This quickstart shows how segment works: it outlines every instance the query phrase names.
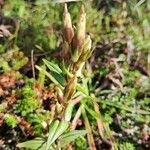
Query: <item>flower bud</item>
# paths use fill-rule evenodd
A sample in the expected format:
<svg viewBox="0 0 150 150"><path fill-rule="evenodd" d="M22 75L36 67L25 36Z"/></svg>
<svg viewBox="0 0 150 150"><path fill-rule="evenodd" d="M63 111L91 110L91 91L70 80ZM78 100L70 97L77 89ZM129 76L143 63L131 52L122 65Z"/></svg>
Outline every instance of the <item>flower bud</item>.
<svg viewBox="0 0 150 150"><path fill-rule="evenodd" d="M86 38L82 47L82 54L86 53L91 50L92 45L92 41L90 36L89 34Z"/></svg>
<svg viewBox="0 0 150 150"><path fill-rule="evenodd" d="M70 13L69 13L67 8L67 4L65 4L64 9L64 17L63 15L64 19L63 17L64 23L64 27L63 31L65 40L70 44L74 35L74 31L72 25Z"/></svg>
<svg viewBox="0 0 150 150"><path fill-rule="evenodd" d="M90 51L88 51L85 55L81 55L80 59L81 58L80 60L83 62L87 61L91 56L94 50L94 49Z"/></svg>
<svg viewBox="0 0 150 150"><path fill-rule="evenodd" d="M83 4L80 11L79 19L77 23L77 49L79 50L81 48L85 38L86 30L86 15Z"/></svg>
<svg viewBox="0 0 150 150"><path fill-rule="evenodd" d="M79 59L84 62L85 61L92 55L93 50L91 50L92 45L92 41L90 37L90 36L89 34L86 38L82 47L82 48L81 52L82 50L81 55Z"/></svg>

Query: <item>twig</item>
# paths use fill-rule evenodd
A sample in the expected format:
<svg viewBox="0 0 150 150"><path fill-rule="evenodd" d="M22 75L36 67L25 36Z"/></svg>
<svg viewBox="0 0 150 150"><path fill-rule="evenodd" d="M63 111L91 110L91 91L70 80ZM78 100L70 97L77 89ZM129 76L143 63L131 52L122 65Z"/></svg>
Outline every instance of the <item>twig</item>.
<svg viewBox="0 0 150 150"><path fill-rule="evenodd" d="M80 0L53 0L54 3L62 3L73 2L82 1Z"/></svg>
<svg viewBox="0 0 150 150"><path fill-rule="evenodd" d="M150 53L148 53L147 64L148 62L147 70L149 71L147 71L150 78Z"/></svg>
<svg viewBox="0 0 150 150"><path fill-rule="evenodd" d="M52 105L51 108L51 115L49 123L51 123L54 119L56 107L56 105Z"/></svg>
<svg viewBox="0 0 150 150"><path fill-rule="evenodd" d="M112 150L118 150L117 144L116 144L113 136L109 126L108 124L104 124L104 126L106 133L110 140L110 143L108 140L108 144L111 144L112 146ZM106 142L107 142L107 141L106 140Z"/></svg>
<svg viewBox="0 0 150 150"><path fill-rule="evenodd" d="M73 100L73 105L75 105L81 101L82 100L82 96L80 96L74 99Z"/></svg>
<svg viewBox="0 0 150 150"><path fill-rule="evenodd" d="M123 86L119 79L117 79L113 77L110 75L106 76L114 83L118 85L120 88L122 92L123 90Z"/></svg>
<svg viewBox="0 0 150 150"><path fill-rule="evenodd" d="M116 72L120 75L123 80L125 80L125 78L122 72L122 70L119 66L118 61L117 63L118 60L114 58L112 60L114 63L116 67Z"/></svg>
<svg viewBox="0 0 150 150"><path fill-rule="evenodd" d="M33 57L34 53L34 50L32 50L31 53L31 60L32 72L33 77L35 80L35 73L34 60L34 55Z"/></svg>

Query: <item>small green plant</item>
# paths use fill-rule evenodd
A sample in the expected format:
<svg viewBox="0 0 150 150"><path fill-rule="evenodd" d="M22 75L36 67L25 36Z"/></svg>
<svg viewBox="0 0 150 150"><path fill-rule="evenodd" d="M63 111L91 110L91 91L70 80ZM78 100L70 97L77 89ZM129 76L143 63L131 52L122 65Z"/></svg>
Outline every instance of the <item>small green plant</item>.
<svg viewBox="0 0 150 150"><path fill-rule="evenodd" d="M69 123L71 119L73 107L74 106L72 101L73 97L76 92L77 78L79 75L84 64L91 55L93 51L91 49L91 41L90 36L86 36L86 31L85 27L86 23L86 15L84 11L84 7L82 5L77 26L77 29L74 35L74 30L72 26L71 19L70 15L67 8L67 6L65 3L64 16L64 29L63 27L64 35L64 46L62 51L64 54L64 62L63 67L66 71L64 75L63 72L58 65L55 64L46 60L44 60L45 65L46 65L51 72L49 73L45 70L38 66L36 68L50 78L52 82L62 90L63 96L63 101L61 101L65 108L63 109L65 110L64 117L61 121L57 120L53 120L49 127L49 133L45 144L45 142L42 143L40 139L39 143L40 145L47 150L49 150L53 143L53 147L55 147L55 141L58 140L58 146L62 147L60 146L63 144L59 145L59 140L58 138L60 137L60 143L62 143L63 138L67 138L66 141L68 144L73 140L80 136L81 135L76 132L72 132L77 134L77 135L74 139L71 135L73 134L71 132L66 135L61 136L68 128L70 123ZM29 142L34 143L36 139L35 140L24 143L17 145L20 147L27 147L29 143ZM66 56L68 60L66 62L65 60ZM68 68L66 70L66 66L67 64ZM74 44L73 47L70 45ZM66 77L63 76L66 74ZM81 131L78 133L82 133ZM18 110L20 107L19 105ZM84 131L83 134L85 134Z"/></svg>
<svg viewBox="0 0 150 150"><path fill-rule="evenodd" d="M21 96L22 100L21 98L17 103L15 108L16 112L16 113L20 113L22 117L23 116L27 116L26 117L31 113L32 113L37 110L40 106L40 101L38 99L37 95L34 90L33 88L34 82L32 79L30 80L28 80L27 83L21 90L22 95Z"/></svg>
<svg viewBox="0 0 150 150"><path fill-rule="evenodd" d="M84 1L77 3L70 3L64 7L64 14L62 4L56 4L51 1L36 0L32 1L6 0L3 6L3 0L0 0L0 7L2 7L0 15L2 25L0 25L0 53L3 53L0 58L0 128L5 130L0 130L0 133L8 129L10 134L17 134L11 138L8 133L0 135L0 139L4 139L4 148L12 149L16 149L16 145L21 149L68 149L72 147L72 149L113 149L117 150L132 149L130 150L149 148L149 135L150 113L149 106L150 102L149 55L149 12L149 0L115 1L108 0L106 1L99 0L89 1ZM26 76L31 75L31 70L35 79L30 79ZM80 8L81 3L85 5L86 13L83 6ZM23 50L29 59L25 56L21 50ZM91 57L94 48L95 50L94 55ZM55 2L64 2L63 0L59 0ZM63 21L60 19L63 13ZM32 63L30 67L30 55ZM87 61L90 56L91 60ZM9 128L5 128L6 124ZM12 143L8 142L12 139ZM36 66L36 71L33 66ZM27 142L18 143L22 141Z"/></svg>
<svg viewBox="0 0 150 150"><path fill-rule="evenodd" d="M77 138L86 134L86 131L82 130L78 131L74 131L66 133L64 133L67 129L69 126L69 122L71 118L73 107L73 103L70 101L68 104L68 105L65 112L64 120L58 121L60 120L56 120L51 123L49 127L49 134L44 137L38 137L33 140L18 144L17 146L21 148L25 147L26 148L44 150L57 149L55 148L59 147L59 148L67 146L69 143L73 141ZM58 145L59 146L57 146L55 142L57 139Z"/></svg>
<svg viewBox="0 0 150 150"><path fill-rule="evenodd" d="M6 72L12 70L17 71L27 64L28 60L28 58L24 55L25 54L17 49L13 49L15 50L11 50L4 54L3 53L0 59L0 66L3 70L3 72Z"/></svg>
<svg viewBox="0 0 150 150"><path fill-rule="evenodd" d="M17 126L17 121L14 115L8 114L7 113L4 117L4 120L7 125L13 128Z"/></svg>

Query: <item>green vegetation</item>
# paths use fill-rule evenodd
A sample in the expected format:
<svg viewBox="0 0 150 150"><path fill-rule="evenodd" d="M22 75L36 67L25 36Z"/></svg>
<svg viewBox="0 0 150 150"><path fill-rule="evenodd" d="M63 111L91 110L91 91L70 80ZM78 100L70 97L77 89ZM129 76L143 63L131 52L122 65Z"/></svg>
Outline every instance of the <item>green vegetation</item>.
<svg viewBox="0 0 150 150"><path fill-rule="evenodd" d="M150 50L149 52L150 44L150 0L133 0L129 1L117 0L99 0L87 1L83 0L74 2L60 3L54 1L30 0L0 0L0 40L0 149L12 150L17 149L54 150L72 149L79 150L85 149L96 150L102 149L129 150L142 150L150 148Z"/></svg>

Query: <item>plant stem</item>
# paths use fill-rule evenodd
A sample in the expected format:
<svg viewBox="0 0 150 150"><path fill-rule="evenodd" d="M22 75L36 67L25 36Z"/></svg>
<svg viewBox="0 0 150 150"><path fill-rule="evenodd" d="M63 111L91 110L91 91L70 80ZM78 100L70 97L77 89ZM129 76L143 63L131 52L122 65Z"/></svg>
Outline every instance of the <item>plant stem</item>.
<svg viewBox="0 0 150 150"><path fill-rule="evenodd" d="M86 112L83 106L82 106L81 110L82 108L82 113L84 121L85 126L87 133L88 142L90 147L90 150L96 150L94 139L92 132L92 131L89 121L87 117Z"/></svg>
<svg viewBox="0 0 150 150"><path fill-rule="evenodd" d="M81 107L78 108L80 109L78 109L74 118L71 125L71 130L75 130L76 127L79 119L81 115Z"/></svg>
<svg viewBox="0 0 150 150"><path fill-rule="evenodd" d="M98 128L99 134L101 138L104 142L112 147L112 142L108 140L104 137L104 126L102 120L102 118L98 118L96 119ZM101 116L99 109L99 105L97 104L95 100L93 100L95 112L99 114Z"/></svg>
<svg viewBox="0 0 150 150"><path fill-rule="evenodd" d="M73 77L68 79L68 83L66 87L65 86L64 94L64 98L65 102L69 101L69 99L70 101L76 89L77 78L75 74Z"/></svg>

